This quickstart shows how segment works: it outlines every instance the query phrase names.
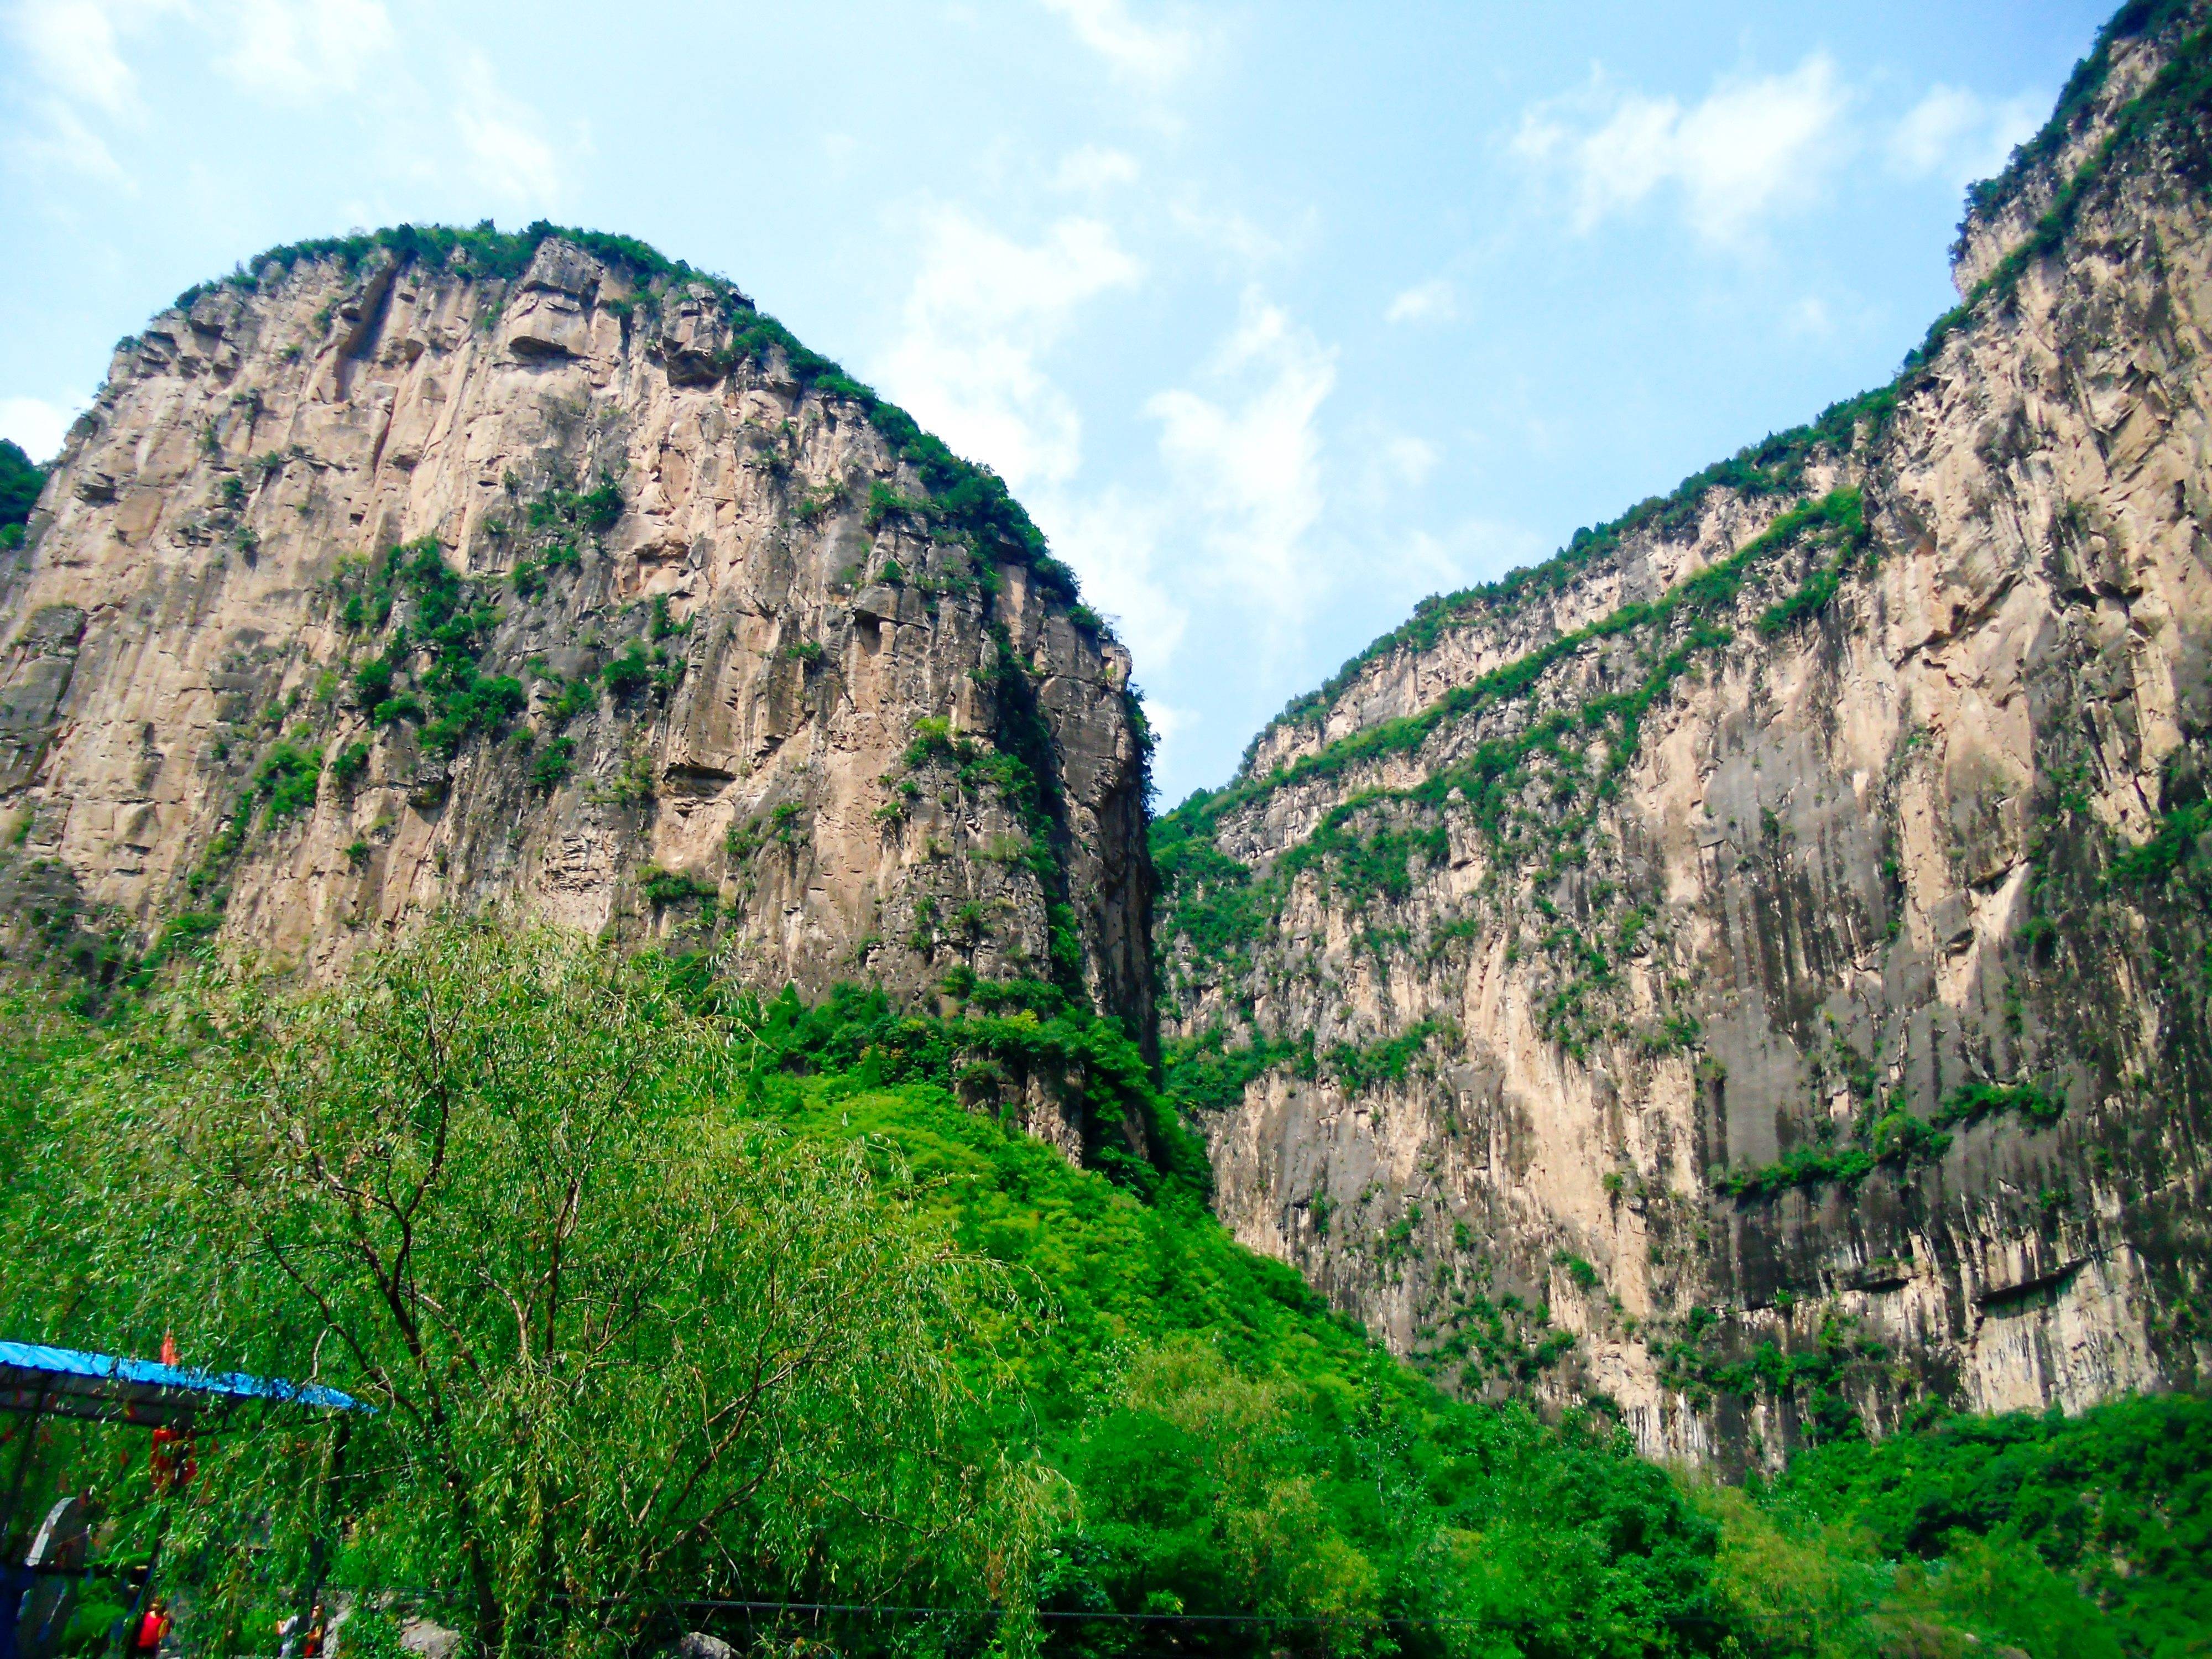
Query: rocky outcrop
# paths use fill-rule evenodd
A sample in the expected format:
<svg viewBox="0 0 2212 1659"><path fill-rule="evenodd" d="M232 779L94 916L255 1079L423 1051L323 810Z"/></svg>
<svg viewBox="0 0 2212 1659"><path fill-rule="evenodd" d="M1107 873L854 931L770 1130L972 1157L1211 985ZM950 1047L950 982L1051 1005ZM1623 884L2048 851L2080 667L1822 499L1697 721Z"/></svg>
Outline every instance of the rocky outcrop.
<svg viewBox="0 0 2212 1659"><path fill-rule="evenodd" d="M1997 177L1969 186L1967 214L1952 250L1954 283L1963 299L1995 275L2005 256L2032 240L2041 221L2058 205L2066 185L2096 160L2100 149L2114 139L2120 122L2191 30L2203 22L2194 0L2126 0L2071 75L2045 127L2017 150Z"/></svg>
<svg viewBox="0 0 2212 1659"><path fill-rule="evenodd" d="M2197 1383L2212 1358L2207 1034L2212 683L2212 164L2204 7L2160 5L2123 14L2076 107L1961 242L1963 313L1946 319L1898 382L1737 457L1503 584L1433 602L1259 737L1237 780L1158 825L1164 1032L1175 1091L1206 1127L1223 1218L1451 1386L1609 1401L1649 1451L1741 1463L1861 1424L1890 1425L1931 1396L1984 1410L2083 1404L2119 1390Z"/></svg>
<svg viewBox="0 0 2212 1659"><path fill-rule="evenodd" d="M15 917L101 942L112 966L175 923L318 973L440 906L510 897L572 926L721 955L753 983L870 981L917 995L956 964L988 979L1053 978L1138 1028L1150 1011L1144 740L1124 650L1099 627L1005 490L793 340L739 294L629 243L534 231L523 236L403 231L276 252L180 301L118 349L106 386L72 433L12 567L0 573L0 816Z"/></svg>

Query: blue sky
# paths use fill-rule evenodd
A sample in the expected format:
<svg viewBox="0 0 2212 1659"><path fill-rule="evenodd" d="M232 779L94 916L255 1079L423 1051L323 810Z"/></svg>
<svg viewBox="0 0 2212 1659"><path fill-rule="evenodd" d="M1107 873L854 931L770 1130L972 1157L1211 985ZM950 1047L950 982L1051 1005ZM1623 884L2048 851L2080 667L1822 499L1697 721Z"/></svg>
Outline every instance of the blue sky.
<svg viewBox="0 0 2212 1659"><path fill-rule="evenodd" d="M181 289L276 242L402 221L570 222L630 234L736 280L765 307L1010 481L1129 642L1164 740L1158 776L1167 799L1224 780L1258 724L1431 592L1500 574L1716 458L1884 378L1950 296L1946 255L1964 186L2036 125L2109 6L2068 0L1178 5L1171 0L922 0L619 7L369 0L7 0L0 5L1 432L45 454L103 375L110 345Z"/></svg>

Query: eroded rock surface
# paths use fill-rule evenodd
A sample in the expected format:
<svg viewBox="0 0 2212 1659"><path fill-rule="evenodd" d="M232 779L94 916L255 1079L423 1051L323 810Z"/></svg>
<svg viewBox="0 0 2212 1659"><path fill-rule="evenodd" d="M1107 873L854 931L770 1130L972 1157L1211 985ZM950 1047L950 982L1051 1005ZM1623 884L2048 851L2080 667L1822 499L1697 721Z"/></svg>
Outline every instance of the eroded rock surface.
<svg viewBox="0 0 2212 1659"><path fill-rule="evenodd" d="M1609 1396L1649 1452L1771 1462L1805 1438L1891 1423L1929 1395L1993 1411L2200 1381L2212 1351L2208 1234L2204 783L2212 746L2212 237L2205 111L2141 104L2205 17L2166 7L2160 33L2113 42L2107 77L2032 176L1967 230L1960 277L1977 304L1895 387L1742 458L1516 582L1433 607L1260 737L1237 781L1161 825L1163 1005L1179 1093L1204 1115L1224 1218L1455 1388ZM2000 270L2045 212L2064 202L2063 234Z"/></svg>
<svg viewBox="0 0 2212 1659"><path fill-rule="evenodd" d="M0 574L0 816L15 921L143 946L179 915L219 919L224 941L318 973L441 905L508 898L574 927L725 953L756 984L871 981L918 994L955 963L988 978L1058 978L1138 1025L1149 1015L1143 759L1123 650L1096 626L1048 558L932 497L911 437L823 364L761 339L742 295L552 237L507 277L401 240L271 259L161 315L117 352L107 386L68 441L15 569Z"/></svg>

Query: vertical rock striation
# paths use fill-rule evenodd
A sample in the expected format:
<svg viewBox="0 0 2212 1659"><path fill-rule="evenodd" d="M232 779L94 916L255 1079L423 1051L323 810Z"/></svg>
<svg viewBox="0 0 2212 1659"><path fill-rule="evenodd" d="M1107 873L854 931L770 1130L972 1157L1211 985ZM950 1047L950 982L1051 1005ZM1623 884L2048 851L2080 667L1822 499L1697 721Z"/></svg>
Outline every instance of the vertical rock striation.
<svg viewBox="0 0 2212 1659"><path fill-rule="evenodd" d="M1158 825L1164 1026L1175 1093L1206 1127L1223 1218L1452 1386L1607 1397L1649 1451L1741 1462L1906 1413L1928 1396L1997 1410L2200 1381L2212 1350L2207 1224L2212 860L2212 58L2203 4L2131 5L2108 29L2047 133L1977 198L1957 254L1964 306L1941 322L1897 382L1741 455L1493 587L1433 601L1261 734L1230 787L1187 803Z"/></svg>
<svg viewBox="0 0 2212 1659"><path fill-rule="evenodd" d="M1140 1030L1151 1011L1144 729L1128 689L1129 664L1002 488L796 342L738 293L629 242L534 229L520 237L408 230L280 251L184 299L118 349L106 386L72 432L19 553L0 572L0 815L12 916L91 959L218 926L226 940L318 972L440 905L511 898L568 925L726 955L755 983L872 981L913 995L957 963L984 977L1050 979Z"/></svg>

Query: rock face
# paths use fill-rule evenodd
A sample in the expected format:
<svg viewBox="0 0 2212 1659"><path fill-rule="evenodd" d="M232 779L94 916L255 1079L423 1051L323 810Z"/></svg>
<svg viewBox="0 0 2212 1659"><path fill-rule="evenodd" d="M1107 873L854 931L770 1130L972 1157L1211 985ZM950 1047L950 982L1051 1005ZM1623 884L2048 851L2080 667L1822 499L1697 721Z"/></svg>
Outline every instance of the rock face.
<svg viewBox="0 0 2212 1659"><path fill-rule="evenodd" d="M1164 1036L1176 1092L1206 1126L1222 1216L1452 1387L1609 1396L1647 1451L1743 1463L1863 1422L1883 1428L1931 1395L1982 1410L2081 1405L2116 1391L2201 1382L2212 1356L2206 1010L2212 818L2212 156L2203 6L2136 6L2115 22L2055 131L1978 201L1960 253L1966 310L1943 323L1897 383L1725 464L1506 583L1431 604L1259 737L1237 781L1158 826Z"/></svg>
<svg viewBox="0 0 2212 1659"><path fill-rule="evenodd" d="M173 921L317 972L439 906L509 897L572 926L725 954L754 983L871 981L913 994L957 964L988 978L1054 978L1136 1027L1150 1018L1144 738L1122 648L1100 629L1006 493L760 316L741 295L626 243L586 246L539 228L520 239L405 232L280 252L180 303L118 350L106 389L71 434L12 568L0 568L0 811L10 915L78 950L122 958Z"/></svg>

